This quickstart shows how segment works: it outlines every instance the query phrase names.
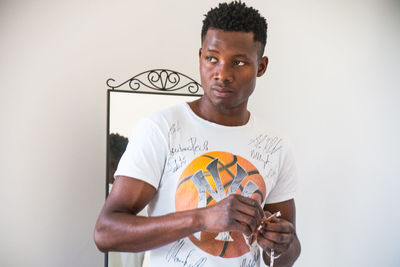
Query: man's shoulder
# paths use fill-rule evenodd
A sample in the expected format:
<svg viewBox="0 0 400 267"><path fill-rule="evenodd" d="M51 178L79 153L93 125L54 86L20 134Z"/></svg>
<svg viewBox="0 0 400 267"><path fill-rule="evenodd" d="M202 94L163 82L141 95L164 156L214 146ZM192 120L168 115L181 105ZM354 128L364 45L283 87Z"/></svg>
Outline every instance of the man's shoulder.
<svg viewBox="0 0 400 267"><path fill-rule="evenodd" d="M160 130L162 132L168 131L177 124L181 124L185 122L189 119L187 108L188 108L188 104L184 102L177 104L155 111L144 117L140 120L138 124L147 127L151 127L151 128Z"/></svg>
<svg viewBox="0 0 400 267"><path fill-rule="evenodd" d="M254 128L255 132L253 142L263 142L267 144L271 145L272 143L277 144L285 150L291 147L290 139L283 129L281 129L267 120L257 116L253 116L254 123L255 127Z"/></svg>
<svg viewBox="0 0 400 267"><path fill-rule="evenodd" d="M255 128L258 131L256 132L261 132L265 134L267 134L271 136L276 136L280 138L286 139L285 136L284 131L283 131L278 127L272 123L265 119L256 115L253 115L253 117Z"/></svg>
<svg viewBox="0 0 400 267"><path fill-rule="evenodd" d="M176 104L173 105L162 109L157 110L151 113L143 119L152 121L156 123L159 123L163 121L170 121L185 114L187 103L183 102L182 103Z"/></svg>
<svg viewBox="0 0 400 267"><path fill-rule="evenodd" d="M182 113L184 111L185 111L187 104L186 102L183 102L169 106L165 108L159 109L153 112L149 115L149 119L150 118L156 117L155 118L164 116L171 116Z"/></svg>

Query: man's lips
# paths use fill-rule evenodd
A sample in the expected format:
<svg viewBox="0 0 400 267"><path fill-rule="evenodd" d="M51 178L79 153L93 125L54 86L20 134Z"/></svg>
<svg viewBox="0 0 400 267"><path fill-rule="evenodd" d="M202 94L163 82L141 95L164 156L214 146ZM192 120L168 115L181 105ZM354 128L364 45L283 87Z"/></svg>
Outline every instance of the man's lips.
<svg viewBox="0 0 400 267"><path fill-rule="evenodd" d="M231 89L226 87L216 86L212 86L211 89L212 93L219 97L227 97L232 95L234 91Z"/></svg>

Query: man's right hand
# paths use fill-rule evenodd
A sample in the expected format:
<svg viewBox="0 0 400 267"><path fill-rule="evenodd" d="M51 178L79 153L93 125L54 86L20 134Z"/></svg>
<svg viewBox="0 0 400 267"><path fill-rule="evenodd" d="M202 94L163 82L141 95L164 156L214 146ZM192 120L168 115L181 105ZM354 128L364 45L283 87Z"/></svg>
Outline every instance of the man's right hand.
<svg viewBox="0 0 400 267"><path fill-rule="evenodd" d="M212 232L227 232L236 231L241 232L248 236L256 232L259 225L261 225L264 214L263 210L258 202L254 199L235 194L231 194L231 195L211 206L199 210L200 214L201 223L203 231Z"/></svg>
<svg viewBox="0 0 400 267"><path fill-rule="evenodd" d="M215 232L226 232L237 231L249 235L255 233L262 220L263 212L257 201L253 199L234 194L209 207L172 213L154 217L143 217L135 215L155 196L156 189L148 183L134 178L119 176L114 183L113 188L99 216L96 226L94 235L95 243L101 251L127 251L134 252L147 250L167 244L200 231Z"/></svg>

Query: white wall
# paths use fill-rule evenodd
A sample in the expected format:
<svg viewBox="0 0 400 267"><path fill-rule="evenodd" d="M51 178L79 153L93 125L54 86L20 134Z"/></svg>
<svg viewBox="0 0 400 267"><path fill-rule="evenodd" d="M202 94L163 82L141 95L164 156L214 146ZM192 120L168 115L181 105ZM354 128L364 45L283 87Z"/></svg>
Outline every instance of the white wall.
<svg viewBox="0 0 400 267"><path fill-rule="evenodd" d="M0 266L102 266L103 258L92 242L93 225L104 200L106 117L106 79L111 77L120 81L147 69L162 67L178 70L198 80L197 52L200 45L199 38L202 16L216 1L121 1L117 3L109 1L0 1L0 87L1 149L0 226ZM298 196L298 232L304 248L296 266L399 266L400 219L397 211L400 170L399 164L400 134L399 84L400 51L400 3L394 0L344 1L333 0L277 1L249 1L268 18L270 30L267 48L270 64L266 77L260 79L251 107L291 138L301 180L301 189Z"/></svg>
<svg viewBox="0 0 400 267"><path fill-rule="evenodd" d="M400 81L399 77L400 57L400 2L374 1L291 1L290 6L280 2L265 10L270 20L270 35L268 51L271 60L268 78L264 79L266 88L258 88L255 106L261 108L265 106L265 117L280 128L290 137L294 148L301 181L301 189L298 196L298 230L303 246L303 252L297 266L400 266L400 232L398 228L400 217L398 211L400 181Z"/></svg>

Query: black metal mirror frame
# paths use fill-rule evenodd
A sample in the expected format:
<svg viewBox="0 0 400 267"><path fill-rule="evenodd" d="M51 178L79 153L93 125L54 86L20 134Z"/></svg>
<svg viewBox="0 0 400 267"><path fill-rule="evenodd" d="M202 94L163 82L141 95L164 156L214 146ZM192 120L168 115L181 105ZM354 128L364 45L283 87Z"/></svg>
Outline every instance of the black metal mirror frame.
<svg viewBox="0 0 400 267"><path fill-rule="evenodd" d="M112 92L126 93L147 94L171 96L189 96L198 97L203 95L199 92L201 85L193 79L186 75L179 72L167 69L152 69L138 74L123 82L115 85L116 80L110 78L105 82L108 87L107 92L107 116L106 161L106 185L105 189L106 193L105 197L107 198L109 193L109 177L110 137L110 101ZM105 253L105 267L108 267L108 253Z"/></svg>

